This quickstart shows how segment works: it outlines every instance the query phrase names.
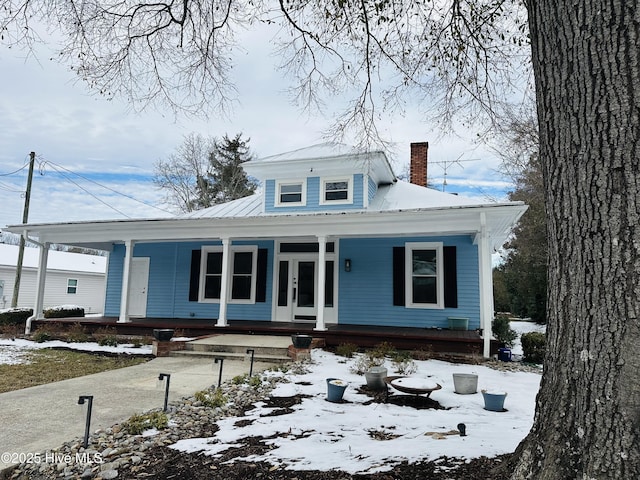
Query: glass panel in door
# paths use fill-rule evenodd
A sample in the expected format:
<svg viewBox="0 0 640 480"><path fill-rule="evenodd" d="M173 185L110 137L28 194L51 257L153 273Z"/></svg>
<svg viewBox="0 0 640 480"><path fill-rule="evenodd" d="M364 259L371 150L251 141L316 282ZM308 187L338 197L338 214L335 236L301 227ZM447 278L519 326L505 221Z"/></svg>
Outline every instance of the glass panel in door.
<svg viewBox="0 0 640 480"><path fill-rule="evenodd" d="M315 261L298 261L297 290L297 306L300 307L306 308L315 306Z"/></svg>

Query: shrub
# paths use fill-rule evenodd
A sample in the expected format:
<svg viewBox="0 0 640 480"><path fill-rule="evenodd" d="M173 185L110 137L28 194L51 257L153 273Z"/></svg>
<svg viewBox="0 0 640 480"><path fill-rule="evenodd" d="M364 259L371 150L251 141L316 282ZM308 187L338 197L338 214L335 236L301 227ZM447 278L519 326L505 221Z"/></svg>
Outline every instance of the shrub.
<svg viewBox="0 0 640 480"><path fill-rule="evenodd" d="M543 363L546 347L546 338L545 334L538 332L531 332L522 334L521 339L524 357L523 360L527 362L540 364Z"/></svg>
<svg viewBox="0 0 640 480"><path fill-rule="evenodd" d="M27 308L13 308L0 312L0 325L12 325L25 324L28 318L33 315L33 309Z"/></svg>
<svg viewBox="0 0 640 480"><path fill-rule="evenodd" d="M52 307L44 310L44 318L56 318L79 317L84 317L85 315L84 308L77 306L59 306L55 307Z"/></svg>
<svg viewBox="0 0 640 480"><path fill-rule="evenodd" d="M87 332L85 327L78 323L76 323L67 329L66 337L68 341L74 343L78 343L89 342L91 339L90 335Z"/></svg>
<svg viewBox="0 0 640 480"><path fill-rule="evenodd" d="M195 399L200 402L205 406L213 408L220 407L224 406L227 402L227 397L223 393L222 389L217 388L215 391L205 390L199 391L195 393Z"/></svg>
<svg viewBox="0 0 640 480"><path fill-rule="evenodd" d="M166 414L162 412L151 412L146 414L134 415L131 417L123 424L123 428L130 434L135 435L139 434L149 429L154 428L161 430L168 426L168 418Z"/></svg>
<svg viewBox="0 0 640 480"><path fill-rule="evenodd" d="M508 317L504 316L498 316L493 320L492 324L492 328L493 334L498 341L508 347L512 346L517 337L517 334L510 326Z"/></svg>
<svg viewBox="0 0 640 480"><path fill-rule="evenodd" d="M372 367L381 366L384 364L385 358L379 351L372 350L366 352L358 357L354 364L350 368L350 372L357 374L362 375L372 368Z"/></svg>
<svg viewBox="0 0 640 480"><path fill-rule="evenodd" d="M42 343L48 341L52 339L52 336L48 331L44 330L38 330L33 334L32 338L35 342L40 343Z"/></svg>
<svg viewBox="0 0 640 480"><path fill-rule="evenodd" d="M389 342L383 342L376 345L372 353L373 355L378 357L393 356L396 352L395 346Z"/></svg>
<svg viewBox="0 0 640 480"><path fill-rule="evenodd" d="M116 328L112 327L101 327L94 332L92 336L97 342L101 346L118 346L117 336L117 332Z"/></svg>
<svg viewBox="0 0 640 480"><path fill-rule="evenodd" d="M352 343L340 343L336 348L336 354L343 357L349 358L353 358L354 353L358 351L358 346Z"/></svg>

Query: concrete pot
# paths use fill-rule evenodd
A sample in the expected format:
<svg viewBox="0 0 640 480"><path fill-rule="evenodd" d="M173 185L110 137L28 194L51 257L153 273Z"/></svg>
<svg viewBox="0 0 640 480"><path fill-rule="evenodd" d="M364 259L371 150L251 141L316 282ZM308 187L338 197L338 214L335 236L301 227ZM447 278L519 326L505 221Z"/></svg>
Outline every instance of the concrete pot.
<svg viewBox="0 0 640 480"><path fill-rule="evenodd" d="M365 373L365 377L367 386L370 390L382 390L386 388L386 385L383 378L387 377L387 369L384 367L378 366L376 367L372 367Z"/></svg>
<svg viewBox="0 0 640 480"><path fill-rule="evenodd" d="M173 329L153 329L153 335L156 340L161 341L169 341L173 337L174 331Z"/></svg>
<svg viewBox="0 0 640 480"><path fill-rule="evenodd" d="M477 391L478 375L474 374L458 373L453 373L454 391L458 394L475 394Z"/></svg>
<svg viewBox="0 0 640 480"><path fill-rule="evenodd" d="M342 400L344 392L348 384L343 380L335 378L327 378L327 400L336 403L340 403Z"/></svg>
<svg viewBox="0 0 640 480"><path fill-rule="evenodd" d="M502 412L506 411L504 408L504 403L507 396L506 392L502 393L496 392L497 393L489 392L483 390L482 392L484 400L485 405L484 409L491 411Z"/></svg>
<svg viewBox="0 0 640 480"><path fill-rule="evenodd" d="M291 337L294 348L309 349L312 342L312 336L299 334L295 334L291 336Z"/></svg>

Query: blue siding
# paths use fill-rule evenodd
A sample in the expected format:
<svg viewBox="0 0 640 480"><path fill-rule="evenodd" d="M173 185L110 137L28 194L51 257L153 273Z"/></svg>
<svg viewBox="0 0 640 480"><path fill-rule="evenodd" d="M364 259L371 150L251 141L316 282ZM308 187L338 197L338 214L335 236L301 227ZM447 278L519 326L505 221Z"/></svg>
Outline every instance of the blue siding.
<svg viewBox="0 0 640 480"><path fill-rule="evenodd" d="M428 328L433 327L448 328L448 316L469 317L469 329L479 328L480 308L478 266L478 252L470 237L464 236L453 237L423 237L356 239L341 239L340 244L340 256L339 265L344 265L344 258L350 258L352 265L350 273L340 269L339 288L339 324L402 326ZM457 264L458 308L431 309L407 308L393 305L393 247L404 246L405 242L422 242L430 242L443 241L444 246L457 246Z"/></svg>
<svg viewBox="0 0 640 480"><path fill-rule="evenodd" d="M306 177L306 205L302 206L275 206L276 200L276 181L272 179L265 181L265 211L270 213L279 212L332 211L336 210L340 211L354 209L362 209L364 205L363 178L363 174L356 174L352 176L353 190L353 204L320 205L321 185L321 181L320 177Z"/></svg>
<svg viewBox="0 0 640 480"><path fill-rule="evenodd" d="M478 251L470 236L446 237L364 238L341 239L339 243L339 258L337 264L342 267L346 258L351 259L352 267L350 272L339 269L339 303L338 320L340 324L403 326L427 328L448 328L447 316L469 317L469 329L479 328L480 307L478 265ZM393 247L404 246L406 242L422 242L443 242L444 246L456 246L457 264L458 308L434 309L407 308L393 305ZM218 303L201 303L188 301L192 250L201 249L203 245L220 245L220 242L196 242L170 243L158 243L136 244L133 256L150 258L147 316L162 318L182 318L217 319L219 307ZM266 302L251 304L229 304L227 317L232 320L271 320L272 305L274 241L236 241L233 245L253 245L268 249ZM124 245L115 245L109 259L109 268L106 291L105 316L119 316L124 250Z"/></svg>
<svg viewBox="0 0 640 480"><path fill-rule="evenodd" d="M147 309L147 316L161 318L201 318L214 319L218 317L219 304L190 302L189 296L190 271L192 250L198 250L204 245L221 245L220 242L187 242L183 243L158 243L136 244L134 250L134 257L150 257L150 264ZM253 304L228 304L227 319L270 320L271 316L273 245L272 241L247 242L235 241L232 245L256 245L260 248L268 248L267 270L266 301ZM124 245L115 245L114 250L110 257L107 287L105 315L112 316L119 316L124 254Z"/></svg>

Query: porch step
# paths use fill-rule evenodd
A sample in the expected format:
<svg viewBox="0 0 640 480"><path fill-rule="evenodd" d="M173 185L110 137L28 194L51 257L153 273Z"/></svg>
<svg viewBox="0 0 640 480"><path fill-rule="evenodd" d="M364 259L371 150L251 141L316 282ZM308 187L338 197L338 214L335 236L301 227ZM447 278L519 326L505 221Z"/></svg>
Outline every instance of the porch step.
<svg viewBox="0 0 640 480"><path fill-rule="evenodd" d="M214 335L186 342L183 350L171 352L171 356L179 356L190 355L199 357L224 358L239 360L249 360L251 355L247 353L248 348L254 350L254 361L280 363L292 361L287 352L292 339L288 336L250 335L226 334Z"/></svg>
<svg viewBox="0 0 640 480"><path fill-rule="evenodd" d="M201 358L210 358L212 361L216 358L235 360L250 361L250 355L246 354L227 352L203 351L195 351L183 350L181 351L172 351L170 356L189 356ZM278 355L256 354L254 356L254 362L277 363L283 363L290 362L291 358L287 356Z"/></svg>

